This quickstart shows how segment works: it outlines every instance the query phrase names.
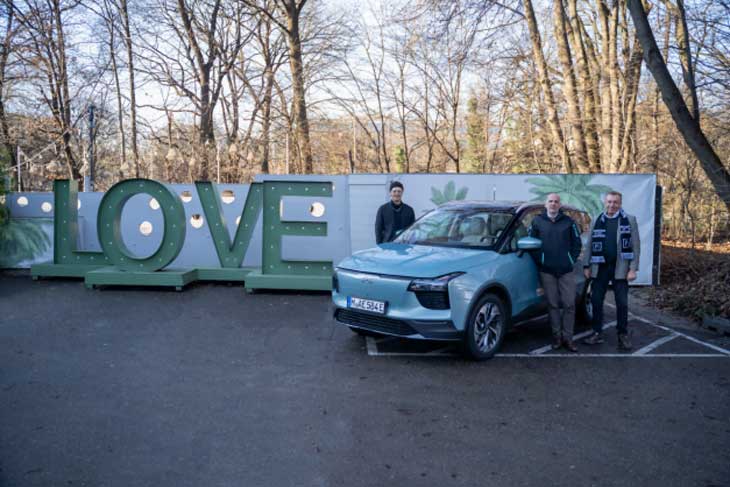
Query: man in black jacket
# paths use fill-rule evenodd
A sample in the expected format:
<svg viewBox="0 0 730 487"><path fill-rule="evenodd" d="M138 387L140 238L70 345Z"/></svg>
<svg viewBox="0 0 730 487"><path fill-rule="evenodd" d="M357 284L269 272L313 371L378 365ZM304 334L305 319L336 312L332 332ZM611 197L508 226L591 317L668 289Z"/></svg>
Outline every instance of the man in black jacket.
<svg viewBox="0 0 730 487"><path fill-rule="evenodd" d="M530 237L542 239L542 249L533 255L539 268L540 279L548 301L549 315L553 336L552 349L558 349L563 343L570 352L578 352L573 340L575 313L576 283L573 272L575 263L580 255L582 245L579 231L574 221L561 211L561 202L559 194L551 193L547 198L544 212L533 219L529 232ZM563 314L561 320L560 305L561 301L563 305Z"/></svg>
<svg viewBox="0 0 730 487"><path fill-rule="evenodd" d="M404 189L403 184L398 181L393 181L390 185L390 202L383 204L378 210L375 223L375 235L377 244L391 241L395 238L398 231L408 228L415 220L415 214L413 208L403 202L402 197Z"/></svg>

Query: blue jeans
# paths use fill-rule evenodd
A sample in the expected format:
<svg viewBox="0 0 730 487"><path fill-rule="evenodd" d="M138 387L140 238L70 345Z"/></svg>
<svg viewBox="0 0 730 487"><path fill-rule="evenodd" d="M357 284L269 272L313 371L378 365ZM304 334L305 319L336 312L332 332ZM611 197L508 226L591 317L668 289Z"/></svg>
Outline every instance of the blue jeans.
<svg viewBox="0 0 730 487"><path fill-rule="evenodd" d="M592 286L592 294L591 301L593 309L593 330L597 333L601 333L603 328L603 306L609 282L613 281L613 288L617 311L617 331L619 335L627 334L628 318L628 291L629 287L627 279L615 279L615 263L611 264L603 264L599 265L597 276L593 279Z"/></svg>

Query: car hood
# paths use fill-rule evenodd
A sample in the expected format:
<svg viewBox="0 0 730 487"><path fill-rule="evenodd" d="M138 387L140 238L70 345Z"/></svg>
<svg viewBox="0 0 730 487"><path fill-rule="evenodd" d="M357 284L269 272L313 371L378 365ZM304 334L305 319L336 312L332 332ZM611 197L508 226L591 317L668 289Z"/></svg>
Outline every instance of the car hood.
<svg viewBox="0 0 730 487"><path fill-rule="evenodd" d="M496 252L487 250L392 243L386 243L375 247L357 252L340 262L338 267L359 272L412 277L436 277L454 272L465 271L472 267L485 264L499 256Z"/></svg>

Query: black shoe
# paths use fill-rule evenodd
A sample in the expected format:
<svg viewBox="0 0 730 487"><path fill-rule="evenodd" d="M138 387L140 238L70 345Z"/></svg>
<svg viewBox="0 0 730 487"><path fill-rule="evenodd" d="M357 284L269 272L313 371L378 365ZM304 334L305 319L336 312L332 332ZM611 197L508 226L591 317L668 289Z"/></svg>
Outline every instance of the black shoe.
<svg viewBox="0 0 730 487"><path fill-rule="evenodd" d="M558 350L562 345L562 341L560 337L554 337L552 342L551 347L553 350Z"/></svg>
<svg viewBox="0 0 730 487"><path fill-rule="evenodd" d="M601 333L597 333L595 332L592 334L584 340L584 343L590 345L596 345L604 343L604 339Z"/></svg>
<svg viewBox="0 0 730 487"><path fill-rule="evenodd" d="M578 352L578 348L577 347L572 340L564 340L564 345L566 349L573 353L577 353Z"/></svg>
<svg viewBox="0 0 730 487"><path fill-rule="evenodd" d="M632 349L632 344L628 335L629 334L621 334L619 335L618 336L618 349L624 351L628 351Z"/></svg>

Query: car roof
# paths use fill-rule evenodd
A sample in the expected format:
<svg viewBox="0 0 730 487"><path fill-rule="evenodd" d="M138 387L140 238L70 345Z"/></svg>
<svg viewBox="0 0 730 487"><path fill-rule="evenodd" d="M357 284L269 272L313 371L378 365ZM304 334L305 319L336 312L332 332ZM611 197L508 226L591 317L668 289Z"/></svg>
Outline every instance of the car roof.
<svg viewBox="0 0 730 487"><path fill-rule="evenodd" d="M440 209L455 210L491 210L506 211L516 213L529 209L538 208L543 208L544 204L540 202L514 201L505 200L501 201L460 200L455 200L443 204L439 206ZM584 211L569 205L563 205L562 209L567 210Z"/></svg>

